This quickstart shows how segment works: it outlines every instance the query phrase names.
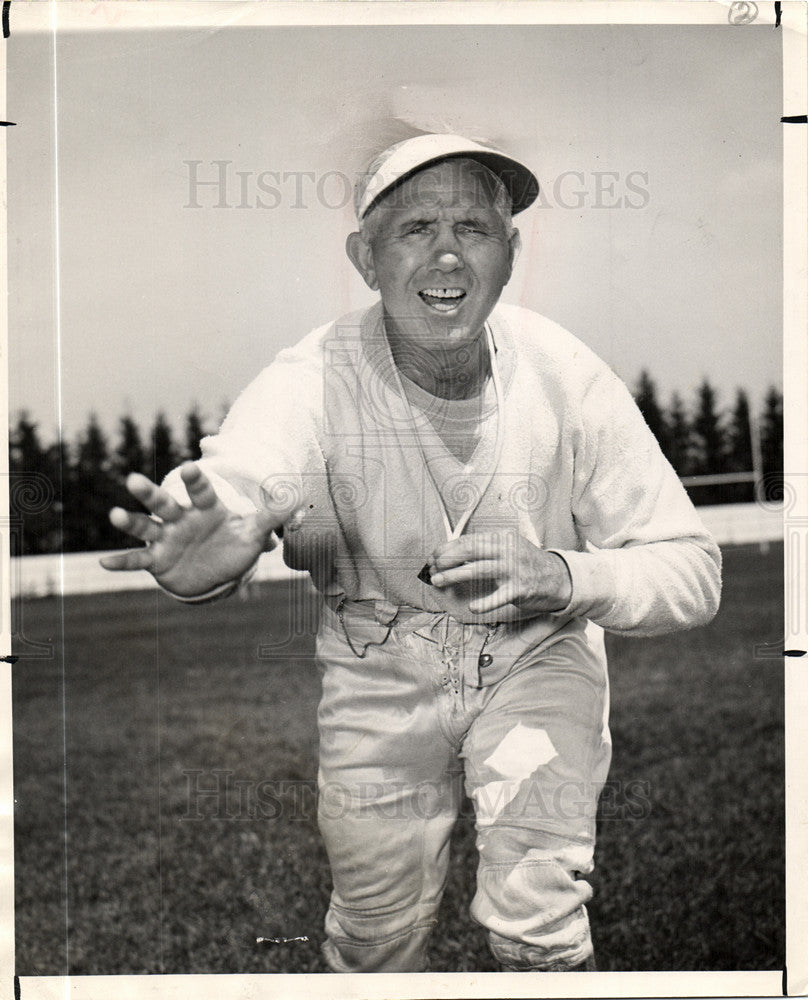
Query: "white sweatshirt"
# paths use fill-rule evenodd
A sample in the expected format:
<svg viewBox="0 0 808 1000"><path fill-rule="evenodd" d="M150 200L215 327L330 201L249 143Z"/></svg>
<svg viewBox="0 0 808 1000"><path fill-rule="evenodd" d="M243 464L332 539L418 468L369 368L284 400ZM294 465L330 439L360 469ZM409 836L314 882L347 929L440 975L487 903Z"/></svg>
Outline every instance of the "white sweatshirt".
<svg viewBox="0 0 808 1000"><path fill-rule="evenodd" d="M290 567L308 570L316 587L325 595L360 600L380 600L430 611L447 611L461 621L503 621L522 617L514 605L485 616L471 615L459 587L452 595L424 584L416 578L432 550L447 537L438 488L453 522L483 488L494 461L498 418L503 420L503 447L493 475L464 532L515 530L536 545L560 554L572 577L572 599L564 610L546 615L548 634L572 617L586 618L612 631L649 636L707 623L717 611L720 594L720 554L622 382L583 343L551 321L521 307L498 305L489 318L503 390L501 411L484 406L479 445L465 467L442 442L428 416L405 400L388 346L378 305L317 329L278 356L239 397L217 435L203 439L200 465L227 506L245 513L262 505L287 514L300 505L308 512L302 528L284 540L284 559ZM172 472L165 483L180 500L188 502L178 475Z"/></svg>

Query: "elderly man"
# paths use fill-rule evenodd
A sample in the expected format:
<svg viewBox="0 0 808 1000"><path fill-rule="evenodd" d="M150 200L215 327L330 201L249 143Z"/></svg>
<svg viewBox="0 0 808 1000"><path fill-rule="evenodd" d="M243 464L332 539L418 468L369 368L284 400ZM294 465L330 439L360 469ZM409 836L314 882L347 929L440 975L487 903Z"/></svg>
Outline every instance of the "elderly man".
<svg viewBox="0 0 808 1000"><path fill-rule="evenodd" d="M347 238L348 257L381 302L313 332L278 357L242 394L216 435L203 441L203 459L171 474L162 488L135 474L127 485L155 516L113 510L112 522L147 545L103 560L108 569L149 569L162 586L183 600L205 600L230 593L282 531L287 564L308 570L324 599L316 650L322 670L319 821L334 875L323 951L332 970L339 971L422 971L446 878L450 833L465 789L475 808L479 866L471 913L488 931L491 948L504 969L566 970L595 968L588 919L597 801L610 764L607 674L597 626L625 634L648 635L705 624L716 612L720 590L720 556L622 383L582 343L551 322L525 309L497 304L520 247L512 216L535 201L539 185L527 167L497 151L455 135L423 135L398 144L376 158L355 189L359 230Z"/></svg>

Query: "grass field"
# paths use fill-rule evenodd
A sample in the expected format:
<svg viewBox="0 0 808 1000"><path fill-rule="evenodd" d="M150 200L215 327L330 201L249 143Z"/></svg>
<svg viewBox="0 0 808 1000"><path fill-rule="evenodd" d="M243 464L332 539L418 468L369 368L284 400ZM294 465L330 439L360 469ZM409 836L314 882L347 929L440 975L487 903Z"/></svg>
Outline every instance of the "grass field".
<svg viewBox="0 0 808 1000"><path fill-rule="evenodd" d="M315 714L319 683L308 635L281 642L290 631L292 604L285 584L267 584L246 599L188 608L154 592L57 599L30 600L17 610L20 659L14 667L14 729L17 974L25 975L326 971L319 952L330 874L314 820ZM614 762L602 804L591 920L601 970L698 970L781 969L784 961L783 660L762 655L759 647L782 637L782 546L765 556L752 547L726 550L723 608L710 628L653 640L607 639L611 665ZM457 822L451 874L433 950L434 971L494 970L482 932L467 915L476 863L471 815L467 807ZM51 657L35 657L35 643L53 643ZM257 945L257 936L309 940Z"/></svg>

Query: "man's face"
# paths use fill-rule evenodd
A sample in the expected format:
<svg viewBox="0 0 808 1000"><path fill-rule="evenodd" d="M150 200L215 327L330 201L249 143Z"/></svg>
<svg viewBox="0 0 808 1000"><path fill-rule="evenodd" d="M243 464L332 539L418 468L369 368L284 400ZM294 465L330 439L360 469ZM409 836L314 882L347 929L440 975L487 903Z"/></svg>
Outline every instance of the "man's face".
<svg viewBox="0 0 808 1000"><path fill-rule="evenodd" d="M478 165L468 160L447 160L410 177L376 208L369 243L357 233L348 238L348 254L371 288L379 288L389 332L408 343L431 340L439 344L460 344L476 339L510 276L519 241L518 231L509 227L496 208L492 184Z"/></svg>

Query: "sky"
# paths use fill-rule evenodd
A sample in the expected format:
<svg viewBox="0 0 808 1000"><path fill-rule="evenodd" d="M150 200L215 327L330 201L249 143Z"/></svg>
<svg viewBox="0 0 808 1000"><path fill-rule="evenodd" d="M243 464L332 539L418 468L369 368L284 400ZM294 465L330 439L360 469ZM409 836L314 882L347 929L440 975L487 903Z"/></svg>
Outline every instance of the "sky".
<svg viewBox="0 0 808 1000"><path fill-rule="evenodd" d="M29 410L47 439L60 427L71 440L94 412L111 435L124 411L147 427L161 409L178 431L190 405L198 404L211 430L240 391L279 351L316 327L375 300L344 256L344 238L354 227L348 188L365 162L406 128L400 122L486 138L529 163L543 186L538 204L517 218L524 248L503 298L550 316L590 345L633 388L642 368L650 370L665 404L675 389L690 403L705 376L719 389L719 406L730 409L738 386L758 405L769 385L782 386L782 78L780 36L769 26L459 26L212 28L60 33L53 53L50 35L27 32L22 22L9 39L7 117L18 125L8 130L10 411Z"/></svg>

